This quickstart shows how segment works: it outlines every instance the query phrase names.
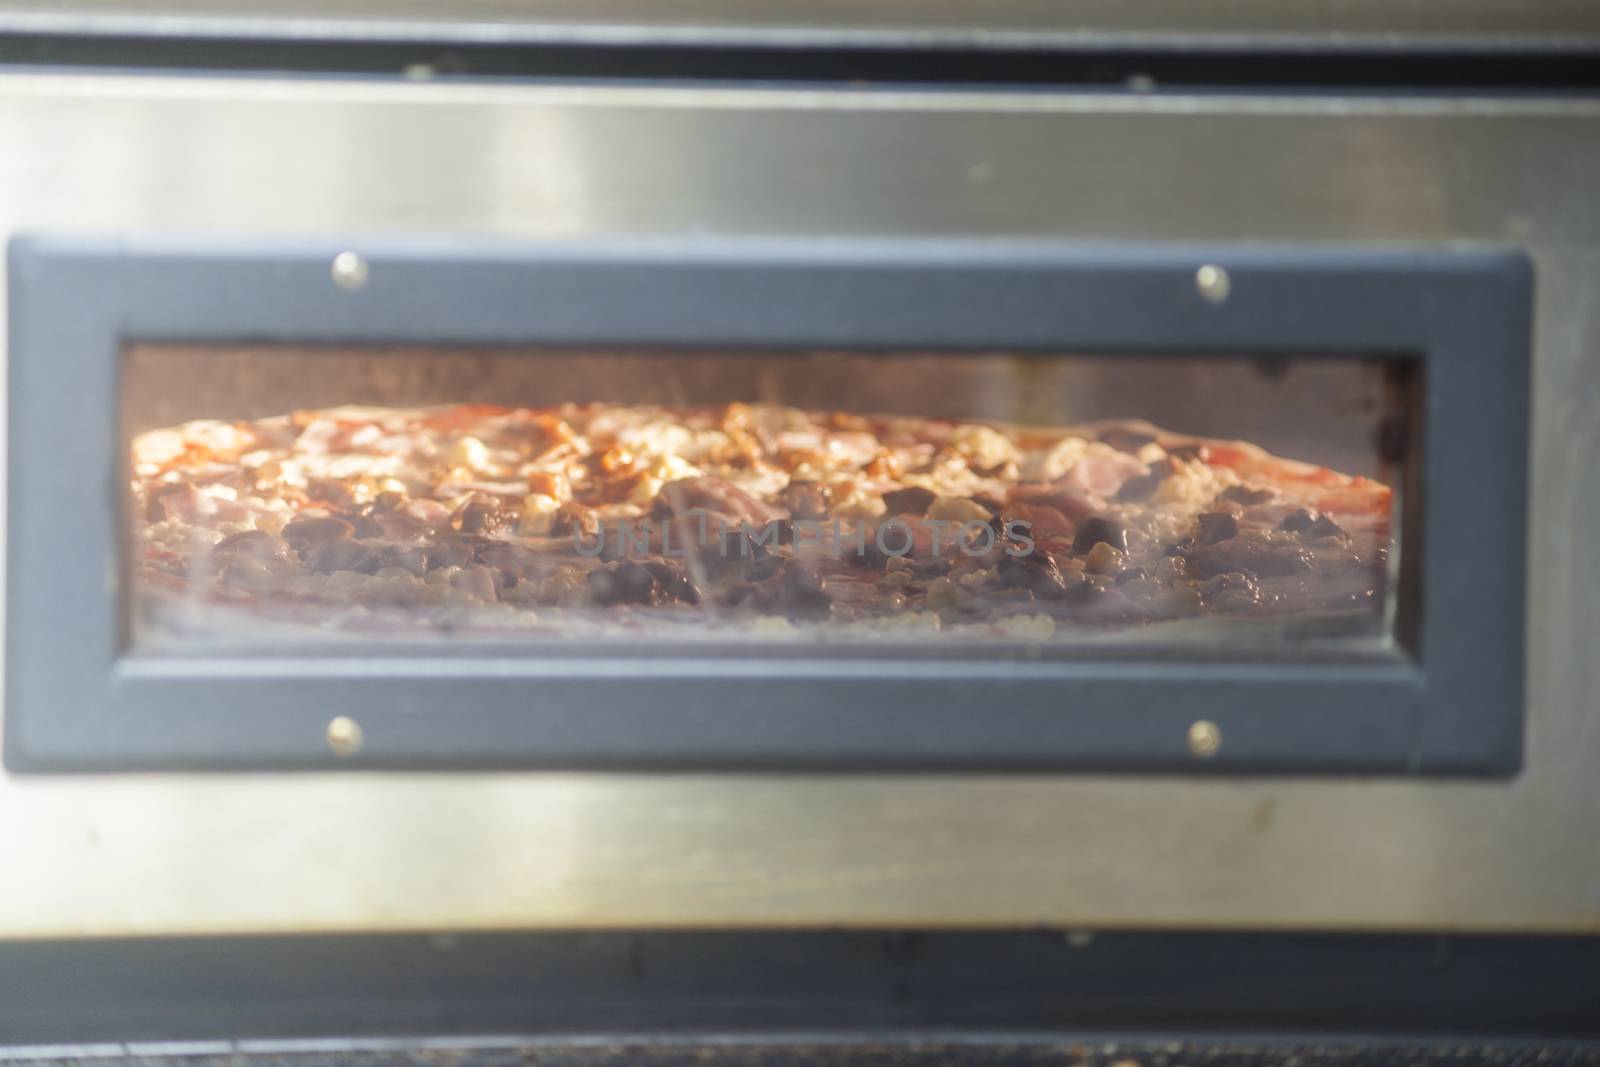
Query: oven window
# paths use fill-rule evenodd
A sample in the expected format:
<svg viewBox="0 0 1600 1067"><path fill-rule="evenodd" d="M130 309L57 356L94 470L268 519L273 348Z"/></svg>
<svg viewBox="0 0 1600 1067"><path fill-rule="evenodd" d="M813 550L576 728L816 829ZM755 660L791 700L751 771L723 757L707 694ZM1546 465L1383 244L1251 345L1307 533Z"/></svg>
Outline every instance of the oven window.
<svg viewBox="0 0 1600 1067"><path fill-rule="evenodd" d="M122 413L127 454L126 634L135 653L284 653L358 647L363 654L446 643L463 651L603 653L677 645L695 651L768 645L830 655L999 655L1387 653L1408 640L1409 612L1401 549L1418 426L1413 362L1377 359L1048 354L357 349L139 344L124 352Z"/></svg>

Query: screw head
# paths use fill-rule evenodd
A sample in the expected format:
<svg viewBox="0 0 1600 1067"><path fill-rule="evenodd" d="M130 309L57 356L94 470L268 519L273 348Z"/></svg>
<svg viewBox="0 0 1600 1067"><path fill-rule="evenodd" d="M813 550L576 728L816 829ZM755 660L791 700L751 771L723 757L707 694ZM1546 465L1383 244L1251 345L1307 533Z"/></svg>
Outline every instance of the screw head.
<svg viewBox="0 0 1600 1067"><path fill-rule="evenodd" d="M355 720L347 716L337 716L328 723L325 734L326 741L333 754L342 757L351 757L361 750L364 739L362 728Z"/></svg>
<svg viewBox="0 0 1600 1067"><path fill-rule="evenodd" d="M1206 759L1215 756L1220 749L1222 742L1222 734L1218 725L1210 720L1198 720L1190 726L1187 735L1187 743L1191 754L1198 758Z"/></svg>
<svg viewBox="0 0 1600 1067"><path fill-rule="evenodd" d="M335 285L347 290L361 289L366 283L369 275L369 266L363 258L351 251L345 251L338 254L332 262L331 275Z"/></svg>
<svg viewBox="0 0 1600 1067"><path fill-rule="evenodd" d="M1226 270L1220 266L1213 264L1208 264L1199 268L1195 277L1196 289L1204 299L1214 304L1221 304L1228 298L1231 287L1231 280Z"/></svg>

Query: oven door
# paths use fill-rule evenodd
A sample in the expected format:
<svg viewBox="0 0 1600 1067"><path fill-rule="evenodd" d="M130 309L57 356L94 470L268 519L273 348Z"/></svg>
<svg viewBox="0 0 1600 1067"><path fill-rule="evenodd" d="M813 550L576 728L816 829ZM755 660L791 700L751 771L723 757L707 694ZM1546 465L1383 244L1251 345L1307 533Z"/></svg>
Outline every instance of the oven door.
<svg viewBox="0 0 1600 1067"><path fill-rule="evenodd" d="M11 635L6 756L12 770L357 766L837 769L1164 769L1510 773L1521 757L1522 579L1501 561L1521 554L1530 272L1516 253L971 242L640 241L415 250L371 240L346 249L43 239L13 244ZM117 495L62 490L126 482Z"/></svg>
<svg viewBox="0 0 1600 1067"><path fill-rule="evenodd" d="M8 932L33 934L592 925L997 924L1583 928L1595 919L1587 686L1593 563L1594 496L1582 468L1597 430L1585 396L1595 235L1566 183L1596 162L1587 103L1141 97L508 87L17 76L1 82L0 138L20 148L5 202L10 340L6 764L0 834L34 868ZM1042 425L1052 448L1106 419L1140 418L1199 442L1245 439L1270 455L1389 488L1384 567L1369 571L1372 609L1351 630L1245 625L1197 642L1086 630L1066 595L1021 613L960 585L874 591L872 619L939 618L939 637L907 649L835 637L842 625L752 613L748 633L574 649L585 615L536 650L494 635L487 653L428 615L413 643L345 633L347 599L319 599L315 641L225 620L197 565L170 574L181 615L141 580L153 486L138 484L143 435L188 424L314 416L342 404L435 407L502 380L510 412L579 403L662 404L640 382L702 383L676 403L703 412L751 401L738 381L772 365L769 403L795 411L985 427L1021 448ZM1100 540L1062 548L1076 598L1117 597L1129 547ZM607 358L658 361L595 375L599 395L532 387L527 367L554 358L563 384ZM1262 592L1224 568L1194 576L1207 621ZM322 592L379 577L315 563L291 545ZM971 387L939 390L916 358L954 360ZM1149 560L1196 555L1208 511ZM31 777L28 771L204 770L151 777ZM385 394L413 356L426 389ZM370 765L365 775L243 773ZM311 386L340 375L361 395L334 397ZM1074 542L1091 517L1060 510ZM968 609L1001 635L966 634ZM818 383L856 380L872 399ZM1497 776L1443 781L1430 770Z"/></svg>

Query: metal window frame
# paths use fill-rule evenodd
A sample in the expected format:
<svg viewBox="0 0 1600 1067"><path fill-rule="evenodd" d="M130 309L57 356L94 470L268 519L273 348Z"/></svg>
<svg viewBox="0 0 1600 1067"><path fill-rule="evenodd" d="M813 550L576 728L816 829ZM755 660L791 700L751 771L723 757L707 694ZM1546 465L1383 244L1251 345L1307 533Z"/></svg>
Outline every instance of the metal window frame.
<svg viewBox="0 0 1600 1067"><path fill-rule="evenodd" d="M1362 249L1334 246L1101 245L1019 241L706 239L547 243L103 239L19 237L10 244L9 526L5 765L15 771L291 768L641 768L1132 770L1511 774L1520 768L1523 712L1523 592L1532 267L1521 253L1498 249ZM1419 639L1414 651L1377 662L1209 662L854 659L704 654L673 656L151 658L123 654L120 598L124 445L118 432L121 351L133 341L480 344L1143 352L1418 359L1424 395ZM324 739L331 716L360 721L366 744L356 756L335 756ZM363 255L371 274L357 290L332 284L329 263L347 247ZM1185 741L1191 722L1213 719L1226 739L1214 758L1196 762ZM1200 264L1222 264L1233 283L1226 301L1207 301L1194 284Z"/></svg>

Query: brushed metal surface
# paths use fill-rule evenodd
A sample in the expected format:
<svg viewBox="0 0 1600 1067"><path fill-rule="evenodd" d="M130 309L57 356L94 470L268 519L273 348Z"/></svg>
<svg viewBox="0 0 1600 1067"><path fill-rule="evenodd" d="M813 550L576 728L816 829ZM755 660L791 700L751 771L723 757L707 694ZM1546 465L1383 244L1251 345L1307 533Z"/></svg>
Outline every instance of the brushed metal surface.
<svg viewBox="0 0 1600 1067"><path fill-rule="evenodd" d="M620 0L315 0L68 0L48 5L0 1L0 29L47 32L386 40L660 42L948 46L1019 48L1177 43L1187 47L1287 44L1383 48L1434 46L1575 48L1600 42L1600 8L1583 0L1233 0L1227 3L1198 3L1188 0Z"/></svg>
<svg viewBox="0 0 1600 1067"><path fill-rule="evenodd" d="M544 926L1012 925L1600 930L1600 634L1595 620L1600 571L1600 217L1600 102L1222 97L1135 98L575 89L19 75L0 78L0 235L30 231L546 235L631 233L990 234L1120 239L1508 242L1530 248L1538 269L1527 771L1511 782L1256 779L1241 781L1083 777L869 777L555 774L0 778L0 936L360 929L442 930Z"/></svg>

